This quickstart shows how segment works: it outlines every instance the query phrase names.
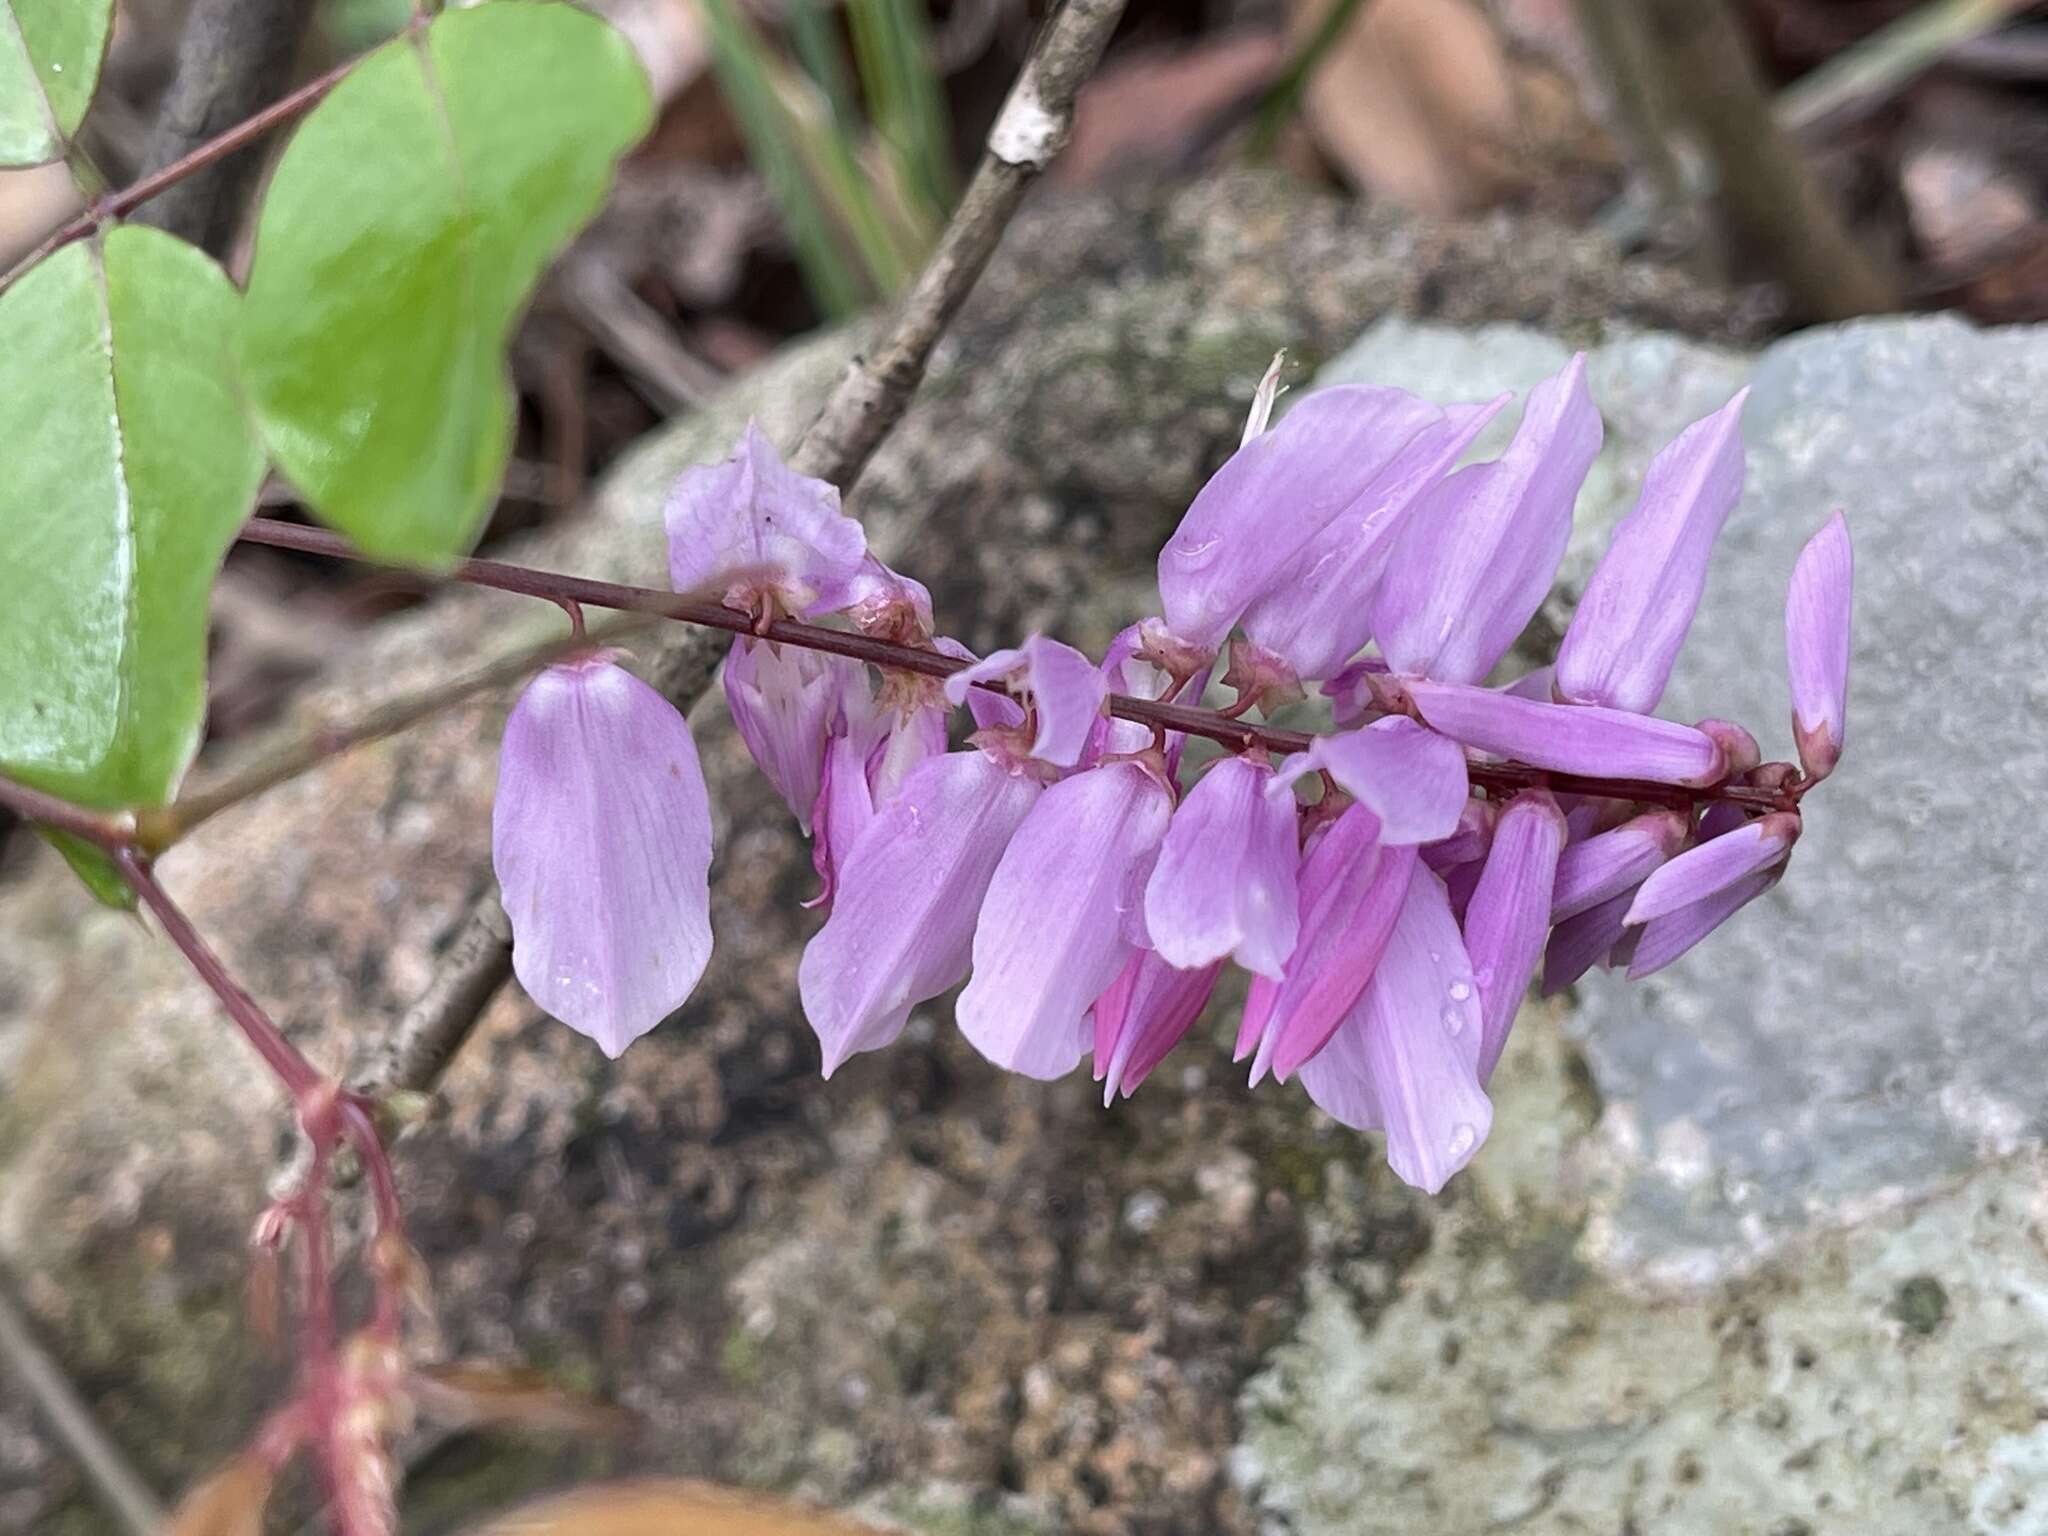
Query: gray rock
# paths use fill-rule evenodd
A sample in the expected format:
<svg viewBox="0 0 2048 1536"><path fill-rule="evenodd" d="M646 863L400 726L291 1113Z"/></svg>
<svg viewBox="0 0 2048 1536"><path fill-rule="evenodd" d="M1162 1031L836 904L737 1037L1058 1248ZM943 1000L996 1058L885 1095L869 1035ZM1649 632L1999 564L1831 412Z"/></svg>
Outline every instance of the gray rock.
<svg viewBox="0 0 2048 1536"><path fill-rule="evenodd" d="M1797 548L1836 505L1848 509L1857 546L1857 621L1849 748L1838 775L1814 793L1792 871L1779 889L1670 970L1634 986L1600 975L1569 1001L1526 1011L1498 1078L1494 1140L1435 1210L1428 1253L1414 1265L1385 1264L1327 1215L1311 1222L1309 1296L1300 1325L1244 1393L1232 1476L1271 1531L1338 1536L1420 1529L1804 1533L2041 1532L2048 1440L2037 1410L2048 1390L2048 1270L2041 1195L2048 1084L2038 1069L2048 945L2041 928L2048 764L2039 729L2048 616L2037 589L2048 544L2048 451L2037 428L2048 377L2048 330L1975 331L1949 320L1894 320L1802 335L1748 359L1663 338L1630 337L1594 350L1591 367L1610 433L1574 548L1596 553L1649 451L1749 380L1750 489L1729 527L1665 713L1741 718L1778 754L1789 752L1781 603ZM1448 400L1547 371L1563 350L1519 331L1490 338L1383 322L1348 356Z"/></svg>
<svg viewBox="0 0 2048 1536"><path fill-rule="evenodd" d="M1748 382L1749 484L1716 552L1709 588L1661 712L1676 718L1731 717L1754 728L1769 755L1791 756L1783 644L1783 597L1798 548L1836 506L1848 510L1858 559L1850 749L1838 774L1814 794L1792 874L1771 896L1673 968L1634 987L1604 975L1587 984L1577 1022L1616 1139L1641 1147L1641 1171L1604 1222L1601 1261L1653 1284L1703 1284L1768 1252L1809 1225L1835 1223L1914 1198L1986 1157L2037 1143L2048 1124L2048 1084L2035 1069L2048 992L2048 949L2036 917L2048 890L2048 832L2025 808L2048 802L2048 766L2037 718L2048 691L2048 605L2037 590L2048 554L2048 456L2039 403L2048 392L2048 329L1981 332L1949 319L1875 321L1786 340L1753 357L1661 335L1628 335L1593 349L1588 369L1608 434L1585 493L1549 630L1554 632L1656 449ZM1323 379L1379 378L1446 401L1524 387L1563 364L1569 346L1521 326L1452 329L1389 318L1331 364Z"/></svg>

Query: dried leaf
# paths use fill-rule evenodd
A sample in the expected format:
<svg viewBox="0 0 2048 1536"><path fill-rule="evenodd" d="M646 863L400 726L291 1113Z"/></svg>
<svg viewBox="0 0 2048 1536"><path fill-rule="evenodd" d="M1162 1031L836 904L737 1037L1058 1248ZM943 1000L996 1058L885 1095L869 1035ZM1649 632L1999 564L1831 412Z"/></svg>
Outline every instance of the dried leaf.
<svg viewBox="0 0 2048 1536"><path fill-rule="evenodd" d="M1499 37L1471 0L1372 0L1338 39L1309 83L1303 106L1310 130L1347 179L1363 189L1424 213L1449 214L1484 206L1500 191L1498 162L1516 127L1514 80ZM1308 0L1296 14L1296 35L1307 36L1332 0Z"/></svg>
<svg viewBox="0 0 2048 1536"><path fill-rule="evenodd" d="M1079 96L1070 142L1051 173L1060 185L1095 186L1118 176L1172 171L1196 162L1224 128L1241 120L1245 104L1270 85L1287 59L1281 38L1265 32L1237 31L1167 48L1143 49L1112 58Z"/></svg>
<svg viewBox="0 0 2048 1536"><path fill-rule="evenodd" d="M784 1499L690 1481L661 1480L595 1486L527 1505L471 1532L468 1536L871 1536L873 1527Z"/></svg>
<svg viewBox="0 0 2048 1536"><path fill-rule="evenodd" d="M635 1421L628 1411L564 1389L529 1367L482 1362L458 1362L415 1369L411 1383L415 1403L423 1415L454 1427L488 1425L589 1434L618 1433L630 1428Z"/></svg>
<svg viewBox="0 0 2048 1536"><path fill-rule="evenodd" d="M275 1471L266 1458L252 1451L243 1453L194 1488L181 1500L163 1536L261 1536L263 1512L275 1480Z"/></svg>

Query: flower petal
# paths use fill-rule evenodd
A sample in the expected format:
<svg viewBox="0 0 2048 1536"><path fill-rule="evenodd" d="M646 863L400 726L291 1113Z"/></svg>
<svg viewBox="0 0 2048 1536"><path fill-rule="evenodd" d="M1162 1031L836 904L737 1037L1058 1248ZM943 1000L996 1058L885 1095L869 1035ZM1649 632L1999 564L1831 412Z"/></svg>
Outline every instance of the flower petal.
<svg viewBox="0 0 2048 1536"><path fill-rule="evenodd" d="M1108 689L1102 671L1079 650L1034 632L1021 648L1001 650L944 680L945 695L955 706L967 701L974 684L1002 682L1014 693L1029 694L1039 721L1031 755L1057 767L1073 767L1082 759Z"/></svg>
<svg viewBox="0 0 2048 1536"><path fill-rule="evenodd" d="M854 1053L887 1045L900 1032L912 1007L953 987L967 972L977 911L1008 842L1040 794L1035 780L1010 774L978 749L930 758L911 771L894 799L881 808L838 869L838 886L831 916L806 947L798 970L804 1013L820 1039L827 1076Z"/></svg>
<svg viewBox="0 0 2048 1536"><path fill-rule="evenodd" d="M1544 953L1542 995L1549 998L1572 984L1603 960L1628 931L1625 919L1636 889L1630 888L1555 925Z"/></svg>
<svg viewBox="0 0 2048 1536"><path fill-rule="evenodd" d="M1127 1099L1187 1032L1206 1005L1222 969L1222 961L1190 969L1180 969L1166 962L1155 950L1136 950L1110 987L1094 1002L1094 1077L1104 1083L1104 1107L1119 1093Z"/></svg>
<svg viewBox="0 0 2048 1536"><path fill-rule="evenodd" d="M1372 638L1372 599L1408 513L1444 475L1512 396L1504 395L1486 404L1453 406L1397 444L1390 440L1379 469L1346 509L1315 536L1267 592L1252 603L1242 617L1245 631L1256 644L1284 660L1298 679L1313 680L1331 677Z"/></svg>
<svg viewBox="0 0 2048 1536"><path fill-rule="evenodd" d="M1548 591L1568 540L1576 495L1602 443L1602 423L1587 390L1583 354L1530 392L1516 437L1500 460L1459 470L1424 494L1404 523L1374 605L1374 635L1395 673L1460 683L1479 683L1524 629Z"/></svg>
<svg viewBox="0 0 2048 1536"><path fill-rule="evenodd" d="M1712 785L1726 775L1726 758L1717 742L1692 726L1595 706L1547 704L1484 688L1416 681L1402 685L1428 726L1468 746L1551 770L1608 778L1632 778L1689 786Z"/></svg>
<svg viewBox="0 0 2048 1536"><path fill-rule="evenodd" d="M1124 919L1142 901L1142 880L1167 827L1172 808L1169 790L1136 762L1110 762L1048 787L1009 842L983 900L973 939L973 974L955 1009L959 1027L976 1049L1000 1066L1039 1078L1055 1078L1074 1068L1090 1046L1086 1020L1092 1003L1108 988L1134 949Z"/></svg>
<svg viewBox="0 0 2048 1536"><path fill-rule="evenodd" d="M1488 856L1466 909L1462 927L1481 1003L1482 1032L1478 1071L1481 1083L1490 1080L1544 947L1550 926L1552 894L1566 831L1564 815L1548 792L1527 790L1511 800L1500 816Z"/></svg>
<svg viewBox="0 0 2048 1536"><path fill-rule="evenodd" d="M1309 541L1329 523L1345 514L1394 449L1442 415L1436 406L1399 390L1344 385L1307 394L1276 426L1247 440L1201 489L1158 560L1159 583L1167 625L1180 641L1212 652L1218 649L1244 610L1274 584Z"/></svg>
<svg viewBox="0 0 2048 1536"><path fill-rule="evenodd" d="M1743 907L1772 888L1782 876L1786 865L1782 863L1757 871L1699 901L1654 919L1635 931L1641 935L1628 959L1627 975L1631 981L1642 978L1674 962L1718 928Z"/></svg>
<svg viewBox="0 0 2048 1536"><path fill-rule="evenodd" d="M493 862L513 929L513 971L537 1005L589 1037L613 1058L682 1004L700 978L712 951L707 878L712 850L709 795L686 721L658 692L608 660L592 659L548 667L526 687L506 721L492 831Z"/></svg>
<svg viewBox="0 0 2048 1536"><path fill-rule="evenodd" d="M1358 1128L1384 1127L1389 1165L1406 1182L1434 1194L1472 1158L1490 1130L1493 1110L1477 1074L1481 1038L1478 1001L1469 963L1438 878L1418 863L1412 869L1408 892L1373 980L1326 1050L1301 1068L1302 1084L1323 1110Z"/></svg>
<svg viewBox="0 0 2048 1536"><path fill-rule="evenodd" d="M1607 551L1589 580L1557 655L1555 686L1559 700L1648 714L1658 704L1703 592L1713 543L1741 494L1745 467L1740 421L1746 388L1716 413L1692 424L1651 461L1636 508L1617 525Z"/></svg>
<svg viewBox="0 0 2048 1536"><path fill-rule="evenodd" d="M1809 778L1820 779L1833 772L1844 742L1851 635L1853 556L1846 520L1838 510L1803 548L1794 568L1787 604L1787 649L1794 731L1801 763Z"/></svg>
<svg viewBox="0 0 2048 1536"><path fill-rule="evenodd" d="M826 482L800 475L787 467L758 425L750 421L733 456L719 464L689 468L677 480L663 510L669 540L671 583L677 591L753 606L760 597L772 597L790 611L806 612L861 569L867 546L860 524L841 512L838 490Z"/></svg>
<svg viewBox="0 0 2048 1536"><path fill-rule="evenodd" d="M1638 891L1625 920L1632 925L1645 923L1701 901L1785 859L1800 830L1800 817L1793 812L1776 812L1686 850L1651 873Z"/></svg>
<svg viewBox="0 0 2048 1536"><path fill-rule="evenodd" d="M842 657L739 635L734 641L724 668L723 685L733 722L755 761L789 807L805 834L810 835L829 729L834 716L844 708L865 709L869 689L865 666Z"/></svg>
<svg viewBox="0 0 2048 1536"><path fill-rule="evenodd" d="M1268 796L1272 767L1245 757L1225 757L1214 764L1193 787L1173 816L1145 891L1145 917L1152 945L1170 965L1193 969L1232 956L1247 969L1272 978L1280 977L1299 936L1296 878L1299 862L1296 809L1291 796Z"/></svg>
<svg viewBox="0 0 2048 1536"><path fill-rule="evenodd" d="M1559 858L1552 898L1551 922L1559 924L1640 884L1682 848L1689 831L1688 818L1675 811L1661 810L1643 814L1616 828L1568 845Z"/></svg>
<svg viewBox="0 0 2048 1536"><path fill-rule="evenodd" d="M1404 717L1378 719L1361 730L1316 737L1307 752L1288 759L1274 779L1276 793L1311 771L1322 769L1380 820L1379 842L1390 845L1422 844L1449 837L1457 830L1470 789L1464 756L1455 742Z"/></svg>
<svg viewBox="0 0 2048 1536"><path fill-rule="evenodd" d="M1468 798L1460 812L1457 829L1448 837L1422 846L1419 851L1427 866L1441 875L1462 865L1485 859L1499 814L1496 803Z"/></svg>

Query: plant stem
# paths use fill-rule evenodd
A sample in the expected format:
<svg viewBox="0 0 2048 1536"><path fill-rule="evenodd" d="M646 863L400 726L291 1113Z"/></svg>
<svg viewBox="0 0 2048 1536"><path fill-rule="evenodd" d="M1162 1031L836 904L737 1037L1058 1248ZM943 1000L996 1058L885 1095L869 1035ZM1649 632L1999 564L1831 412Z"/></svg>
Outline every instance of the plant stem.
<svg viewBox="0 0 2048 1536"><path fill-rule="evenodd" d="M109 850L122 874L196 972L220 1000L226 1012L302 1111L325 1081L234 977L159 883L146 857L132 844L115 846Z"/></svg>
<svg viewBox="0 0 2048 1536"><path fill-rule="evenodd" d="M154 197L239 150L279 126L310 111L353 70L357 61L347 61L160 169L142 177L123 190L98 199L55 232L0 277L0 292L11 286L24 272L58 249L93 234L108 220L124 217Z"/></svg>
<svg viewBox="0 0 2048 1536"><path fill-rule="evenodd" d="M1058 154L1070 132L1075 102L1123 13L1125 0L1063 0L1045 24L989 136L987 150L931 256L900 307L883 342L870 357L855 361L793 455L794 468L850 491L874 451L899 418L922 379L930 354L977 280L1026 191Z"/></svg>
<svg viewBox="0 0 2048 1536"><path fill-rule="evenodd" d="M842 656L884 668L938 678L949 677L971 663L938 653L793 620L775 620L763 626L748 612L666 591L545 572L497 561L472 559L456 562L444 579L548 600L637 612ZM1776 791L1734 784L1699 790L1635 780L1596 778L1555 772L1520 764L1471 764L1471 781L1504 793L1540 786L1559 792L1687 806L1721 800L1760 810L1790 809L1788 799ZM1270 753L1289 754L1306 750L1313 738L1303 733L1247 723L1221 712L1113 693L1104 707L1111 716L1214 740L1240 751L1260 746ZM336 558L368 560L338 535L322 530L258 518L244 526L242 540Z"/></svg>

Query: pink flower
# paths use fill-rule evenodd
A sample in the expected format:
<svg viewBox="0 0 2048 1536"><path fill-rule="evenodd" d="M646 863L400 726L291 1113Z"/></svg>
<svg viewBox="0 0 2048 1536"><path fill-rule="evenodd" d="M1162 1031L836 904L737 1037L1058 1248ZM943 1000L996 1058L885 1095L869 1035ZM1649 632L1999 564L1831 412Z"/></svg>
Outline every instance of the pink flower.
<svg viewBox="0 0 2048 1536"><path fill-rule="evenodd" d="M683 471L671 491L664 512L669 542L671 583L678 592L717 599L748 611L808 614L843 605L846 585L862 572L867 543L859 523L841 513L837 488L789 470L758 426L750 421L731 459Z"/></svg>
<svg viewBox="0 0 2048 1536"><path fill-rule="evenodd" d="M1298 924L1295 883L1298 860L1295 804L1291 796L1270 794L1274 773L1266 762L1231 756L1212 765L1175 811L1145 891L1144 915L1152 946L1170 966L1198 968L1232 955L1249 970L1278 980L1297 940Z"/></svg>
<svg viewBox="0 0 2048 1536"><path fill-rule="evenodd" d="M602 655L548 667L528 685L506 721L493 819L493 861L512 928L514 973L536 1003L616 1056L683 1003L700 978L712 950L708 882L713 839L707 790L686 721L663 696Z"/></svg>
<svg viewBox="0 0 2048 1536"><path fill-rule="evenodd" d="M1172 794L1154 769L1137 761L1105 762L1050 787L1029 810L997 865L974 930L972 978L956 1004L956 1019L968 1042L997 1065L1040 1079L1071 1072L1090 1047L1089 1011L1142 942L1142 892L1172 811Z"/></svg>
<svg viewBox="0 0 2048 1536"><path fill-rule="evenodd" d="M1787 653L1793 706L1792 718L1799 759L1808 777L1818 781L1834 771L1844 742L1850 650L1850 629L1853 556L1845 517L1837 511L1803 549L1794 567L1787 607Z"/></svg>

